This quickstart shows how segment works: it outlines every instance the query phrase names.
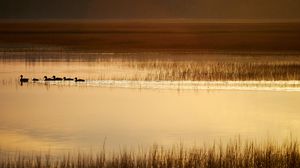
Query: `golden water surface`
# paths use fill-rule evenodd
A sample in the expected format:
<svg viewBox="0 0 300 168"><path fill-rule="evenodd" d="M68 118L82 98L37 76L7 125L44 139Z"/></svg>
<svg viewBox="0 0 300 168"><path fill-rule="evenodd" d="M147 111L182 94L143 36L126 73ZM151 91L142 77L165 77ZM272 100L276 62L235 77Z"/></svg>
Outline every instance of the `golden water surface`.
<svg viewBox="0 0 300 168"><path fill-rule="evenodd" d="M65 76L72 77L76 76L86 79L100 80L102 75L124 75L124 71L129 75L137 70L123 68L115 64L110 66L106 63L66 61L55 62L51 61L41 62L13 61L0 61L0 149L12 151L37 151L44 150L67 151L75 149L88 150L92 148L99 147L105 142L108 149L117 149L124 147L150 146L154 143L165 145L170 145L182 142L186 144L195 145L220 139L224 140L238 136L257 140L261 140L267 137L282 141L291 135L296 138L300 138L300 92L274 91L249 91L227 90L179 90L101 87L73 84L75 82L51 84L43 82L37 83L25 83L21 86L18 80L20 74L30 78L35 77L42 79L44 75L50 76L55 75L61 77Z"/></svg>

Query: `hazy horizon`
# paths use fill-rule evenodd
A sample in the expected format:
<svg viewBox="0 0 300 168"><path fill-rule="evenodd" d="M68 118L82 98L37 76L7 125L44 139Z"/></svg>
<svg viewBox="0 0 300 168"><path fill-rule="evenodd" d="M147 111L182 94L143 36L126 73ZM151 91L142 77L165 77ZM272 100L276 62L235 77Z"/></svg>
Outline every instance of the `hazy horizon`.
<svg viewBox="0 0 300 168"><path fill-rule="evenodd" d="M45 20L53 19L74 20L94 20L117 19L121 20L134 19L214 19L225 20L229 19L274 20L296 20L300 19L300 1L292 0L266 0L262 1L256 0L248 0L244 1L234 0L225 1L219 0L192 0L188 1L184 0L167 0L163 1L155 0L134 0L129 2L122 0L101 1L93 0L79 0L75 1L67 0L62 1L56 0L44 0L46 1L31 0L23 1L13 0L11 1L0 2L0 20L7 20L11 19L16 20Z"/></svg>

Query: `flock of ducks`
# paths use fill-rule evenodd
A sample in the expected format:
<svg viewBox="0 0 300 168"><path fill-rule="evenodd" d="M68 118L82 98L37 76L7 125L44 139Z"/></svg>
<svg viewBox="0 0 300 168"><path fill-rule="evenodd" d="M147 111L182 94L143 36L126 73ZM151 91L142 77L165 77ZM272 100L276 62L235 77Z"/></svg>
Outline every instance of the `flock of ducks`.
<svg viewBox="0 0 300 168"><path fill-rule="evenodd" d="M73 78L75 79L71 78L64 77L62 78L54 76L51 78L46 77L48 76L44 76L44 81L70 81L81 82L85 82L85 80L83 79L78 79L77 77ZM20 82L22 83L29 82L29 79L28 78L24 78L23 75L20 75ZM35 82L39 81L39 79L35 78L33 78L32 81Z"/></svg>

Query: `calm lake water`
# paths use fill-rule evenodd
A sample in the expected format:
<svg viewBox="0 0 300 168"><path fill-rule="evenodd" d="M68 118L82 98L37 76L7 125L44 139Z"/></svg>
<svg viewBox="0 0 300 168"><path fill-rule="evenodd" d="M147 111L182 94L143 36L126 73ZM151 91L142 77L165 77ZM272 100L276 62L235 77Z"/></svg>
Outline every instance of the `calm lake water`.
<svg viewBox="0 0 300 168"><path fill-rule="evenodd" d="M1 59L0 66L0 150L11 151L21 150L26 151L38 151L42 150L67 151L77 149L88 150L102 146L105 140L107 149L119 149L123 147L135 148L139 146L148 146L154 143L165 145L172 145L182 142L188 145L194 145L233 138L239 136L246 139L263 140L269 138L281 141L292 136L296 138L300 138L300 92L294 91L266 91L262 90L254 91L230 89L212 89L188 90L129 87L104 87L95 85L79 84L72 82L49 82L25 83L21 86L18 80L21 73L30 78L35 77L42 79L44 75L51 77L52 75L73 77L77 76L88 80L99 81L106 75L113 79L117 76L124 75L124 71L129 76L136 73L143 73L133 68L129 69L121 66L116 62L75 61L57 60L32 61Z"/></svg>

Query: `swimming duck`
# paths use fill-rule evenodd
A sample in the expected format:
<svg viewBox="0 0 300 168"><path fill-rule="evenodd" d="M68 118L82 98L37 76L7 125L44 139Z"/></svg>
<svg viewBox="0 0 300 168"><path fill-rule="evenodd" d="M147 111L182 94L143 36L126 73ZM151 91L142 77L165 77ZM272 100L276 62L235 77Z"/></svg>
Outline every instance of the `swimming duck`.
<svg viewBox="0 0 300 168"><path fill-rule="evenodd" d="M77 79L77 77L75 77L75 82L85 82L85 80L83 79Z"/></svg>
<svg viewBox="0 0 300 168"><path fill-rule="evenodd" d="M35 82L40 80L36 78L33 78L32 81Z"/></svg>
<svg viewBox="0 0 300 168"><path fill-rule="evenodd" d="M63 80L68 81L73 81L74 79L73 78L69 78L63 77Z"/></svg>
<svg viewBox="0 0 300 168"><path fill-rule="evenodd" d="M23 78L23 75L20 75L20 80L21 84L23 82L28 82L30 80L27 78Z"/></svg>
<svg viewBox="0 0 300 168"><path fill-rule="evenodd" d="M64 79L58 77L57 79L56 76L52 76L54 77L52 79L56 81L60 81Z"/></svg>
<svg viewBox="0 0 300 168"><path fill-rule="evenodd" d="M50 78L49 78L46 76L44 76L44 81L54 81L54 79Z"/></svg>

